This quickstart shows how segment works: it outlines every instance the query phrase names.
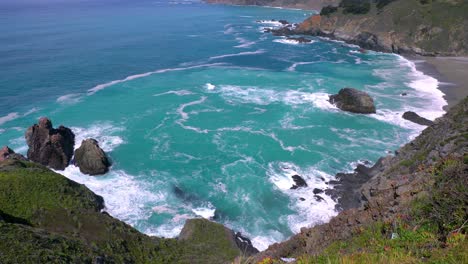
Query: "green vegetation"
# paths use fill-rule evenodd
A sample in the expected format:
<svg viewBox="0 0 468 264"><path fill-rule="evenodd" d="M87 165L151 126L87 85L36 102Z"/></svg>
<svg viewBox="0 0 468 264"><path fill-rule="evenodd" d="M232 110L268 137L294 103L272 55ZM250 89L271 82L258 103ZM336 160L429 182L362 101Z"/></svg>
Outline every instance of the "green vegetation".
<svg viewBox="0 0 468 264"><path fill-rule="evenodd" d="M326 6L321 9L320 15L323 16L329 16L329 15L338 11L338 7L332 6Z"/></svg>
<svg viewBox="0 0 468 264"><path fill-rule="evenodd" d="M234 259L240 252L226 234L226 229L222 225L202 220L205 233L200 233L199 226L193 227L194 232L183 241L145 236L128 225L100 211L103 207L103 200L84 186L70 180L40 165L25 161L7 160L0 163L0 242L0 263L144 263L218 263L220 259L227 262Z"/></svg>
<svg viewBox="0 0 468 264"><path fill-rule="evenodd" d="M343 8L343 13L346 14L365 14L369 12L371 8L371 4L370 0L342 0L340 4L339 3L339 7Z"/></svg>
<svg viewBox="0 0 468 264"><path fill-rule="evenodd" d="M415 200L412 204L409 215L398 215L396 220L385 222L380 221L371 226L363 227L357 229L350 240L335 242L326 248L323 253L317 256L302 256L297 263L418 263L422 262L433 263L468 263L468 239L467 235L468 227L468 170L467 153L462 157L450 157L442 160L430 168L424 169L427 176L433 178L433 184L423 198Z"/></svg>

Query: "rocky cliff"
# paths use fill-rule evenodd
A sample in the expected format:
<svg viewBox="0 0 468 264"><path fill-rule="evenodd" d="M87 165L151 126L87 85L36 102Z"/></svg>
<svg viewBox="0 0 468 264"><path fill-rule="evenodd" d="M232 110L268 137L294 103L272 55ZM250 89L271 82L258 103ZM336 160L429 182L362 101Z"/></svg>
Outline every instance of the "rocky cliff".
<svg viewBox="0 0 468 264"><path fill-rule="evenodd" d="M467 257L468 242L466 238L468 215L468 142L468 96L421 133L417 138L396 151L394 156L389 156L382 159L372 168L366 170L364 181L360 181L356 192L339 186L357 186L349 183L356 183L356 177L364 173L343 174L338 182L332 184L338 187L337 197L359 201L357 207L343 211L328 223L309 228L303 228L301 232L287 241L270 246L266 251L260 253L252 262L267 258L273 260L283 258L304 258L310 263L327 263L331 260L341 263L387 263L404 259L408 264L424 260L441 261L445 263L462 263Z"/></svg>
<svg viewBox="0 0 468 264"><path fill-rule="evenodd" d="M205 0L205 2L215 4L245 5L268 6L272 7L295 8L299 9L316 10L320 10L322 7L330 5L337 5L340 0Z"/></svg>
<svg viewBox="0 0 468 264"><path fill-rule="evenodd" d="M468 55L468 1L462 0L404 0L382 1L358 0L354 1L346 0L341 2L340 8L327 8L322 10L321 15L312 16L299 25L296 30L282 32L288 34L303 34L327 37L358 45L367 49L404 54L437 55ZM346 3L357 3L357 7L352 4L346 5ZM368 3L368 5L362 5L358 3ZM379 2L386 2L380 5Z"/></svg>

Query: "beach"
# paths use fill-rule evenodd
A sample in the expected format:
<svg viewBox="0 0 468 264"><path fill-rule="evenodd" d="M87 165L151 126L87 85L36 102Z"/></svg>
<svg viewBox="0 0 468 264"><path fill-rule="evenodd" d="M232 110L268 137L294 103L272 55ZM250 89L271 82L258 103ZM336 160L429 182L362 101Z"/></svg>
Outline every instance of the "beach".
<svg viewBox="0 0 468 264"><path fill-rule="evenodd" d="M444 97L448 104L445 108L446 111L468 95L468 57L408 57L411 61L415 62L417 69L435 78L439 81L439 88L445 95Z"/></svg>

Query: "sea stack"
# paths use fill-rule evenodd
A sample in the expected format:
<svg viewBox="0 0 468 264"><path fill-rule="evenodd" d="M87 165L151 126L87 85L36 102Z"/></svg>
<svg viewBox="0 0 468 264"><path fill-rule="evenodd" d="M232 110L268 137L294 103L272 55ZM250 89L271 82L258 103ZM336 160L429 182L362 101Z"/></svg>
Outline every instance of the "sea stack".
<svg viewBox="0 0 468 264"><path fill-rule="evenodd" d="M75 165L79 168L82 173L92 175L101 175L107 173L110 163L107 157L105 152L100 148L98 142L94 139L87 139L82 141L81 145L75 152Z"/></svg>
<svg viewBox="0 0 468 264"><path fill-rule="evenodd" d="M64 170L68 165L73 155L75 136L69 127L60 126L54 130L51 120L45 117L40 118L38 123L28 128L25 134L26 141L29 148L27 154L28 159L57 170Z"/></svg>
<svg viewBox="0 0 468 264"><path fill-rule="evenodd" d="M329 102L337 106L341 110L350 112L354 113L365 114L369 114L376 113L376 108L373 99L366 93L362 91L352 88L342 88L338 94L332 95L329 98Z"/></svg>

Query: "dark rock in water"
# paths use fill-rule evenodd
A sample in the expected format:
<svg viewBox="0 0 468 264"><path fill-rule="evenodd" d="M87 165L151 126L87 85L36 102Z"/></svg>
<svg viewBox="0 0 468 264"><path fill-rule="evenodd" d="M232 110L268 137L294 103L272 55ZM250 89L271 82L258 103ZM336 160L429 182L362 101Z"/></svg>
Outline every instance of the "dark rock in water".
<svg viewBox="0 0 468 264"><path fill-rule="evenodd" d="M294 38L295 37L290 37L288 38L287 39L287 40L291 40L295 41L299 43L310 43L312 40L302 37Z"/></svg>
<svg viewBox="0 0 468 264"><path fill-rule="evenodd" d="M301 201L305 201L306 199L302 197L300 197L299 200Z"/></svg>
<svg viewBox="0 0 468 264"><path fill-rule="evenodd" d="M427 119L420 116L416 113L411 111L408 111L404 113L402 117L405 119L417 124L425 126L430 126L434 123L433 122Z"/></svg>
<svg viewBox="0 0 468 264"><path fill-rule="evenodd" d="M39 123L28 128L25 134L26 141L29 148L27 154L28 159L46 166L59 170L64 170L68 165L73 155L75 136L71 130L63 126L60 126L56 129L53 128L52 123L48 118L44 117L39 119Z"/></svg>
<svg viewBox="0 0 468 264"><path fill-rule="evenodd" d="M296 175L292 176L292 177L295 183L291 188L292 189L296 189L302 187L306 187L308 186L306 182L303 178L298 175Z"/></svg>
<svg viewBox="0 0 468 264"><path fill-rule="evenodd" d="M101 175L107 173L110 163L107 157L105 152L100 148L97 141L93 139L87 139L82 141L81 145L75 152L75 165L79 168L82 173L92 175Z"/></svg>
<svg viewBox="0 0 468 264"><path fill-rule="evenodd" d="M407 93L402 93L401 96L407 96Z"/></svg>
<svg viewBox="0 0 468 264"><path fill-rule="evenodd" d="M391 159L391 156L387 156L387 157L379 159L373 167L367 167L361 164L357 166L353 173L339 173L335 175L338 180L334 180L329 182L329 184L334 187L326 190L324 192L338 202L336 209L339 210L346 210L351 208L355 208L360 206L362 200L362 196L359 191L360 187L365 183L371 178L381 172L382 172Z"/></svg>
<svg viewBox="0 0 468 264"><path fill-rule="evenodd" d="M341 110L350 112L354 113L367 114L376 113L376 110L373 99L366 93L362 91L352 88L344 88L339 91L339 93L334 95L329 96L330 103L334 104Z"/></svg>
<svg viewBox="0 0 468 264"><path fill-rule="evenodd" d="M227 259L231 258L232 259L238 255L242 254L248 256L255 254L259 252L252 244L251 241L240 233L236 233L222 225L205 219L188 219L186 222L177 240L196 244L198 249L202 249L207 246L212 251L226 254ZM227 262L217 259L212 263L223 263Z"/></svg>
<svg viewBox="0 0 468 264"><path fill-rule="evenodd" d="M266 33L270 33L272 30L272 28L264 28L264 31L262 32Z"/></svg>
<svg viewBox="0 0 468 264"><path fill-rule="evenodd" d="M314 194L319 194L324 192L322 189L314 188L313 191Z"/></svg>
<svg viewBox="0 0 468 264"><path fill-rule="evenodd" d="M282 24L283 25L289 25L290 23L288 21L284 20L279 20L278 22Z"/></svg>
<svg viewBox="0 0 468 264"><path fill-rule="evenodd" d="M318 195L314 195L315 200L318 202L324 201L324 198Z"/></svg>
<svg viewBox="0 0 468 264"><path fill-rule="evenodd" d="M294 35L295 33L291 28L287 27L281 27L283 28L276 29L272 29L271 32L274 36L283 36Z"/></svg>
<svg viewBox="0 0 468 264"><path fill-rule="evenodd" d="M362 48L361 49L360 47L359 52L363 54L367 54L367 50Z"/></svg>

